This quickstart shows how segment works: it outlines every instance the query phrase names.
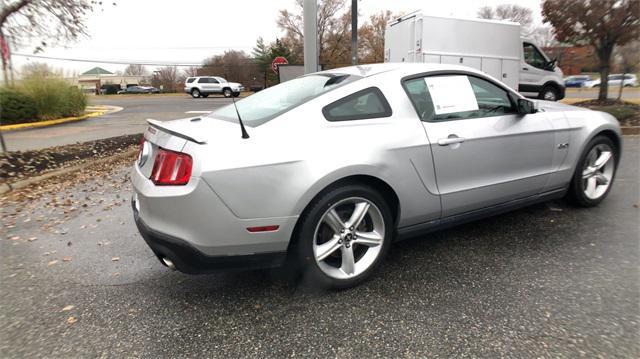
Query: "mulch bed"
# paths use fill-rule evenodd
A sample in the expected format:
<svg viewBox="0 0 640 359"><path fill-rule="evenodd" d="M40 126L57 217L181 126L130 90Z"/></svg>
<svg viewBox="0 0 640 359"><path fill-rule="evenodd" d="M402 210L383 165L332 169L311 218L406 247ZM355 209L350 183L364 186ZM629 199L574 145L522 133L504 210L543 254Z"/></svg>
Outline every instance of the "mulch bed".
<svg viewBox="0 0 640 359"><path fill-rule="evenodd" d="M604 111L610 113L617 110L624 109L625 113L625 118L619 118L614 114L619 119L621 127L640 127L640 105L624 101L620 101L608 99L604 101L596 100L589 100L576 103L573 105L589 108L593 110Z"/></svg>
<svg viewBox="0 0 640 359"><path fill-rule="evenodd" d="M110 138L62 146L57 146L39 150L0 153L0 183L14 183L25 178L37 176L51 171L84 163L95 159L107 157L130 150L134 146L139 145L141 138L141 134L134 134L114 137Z"/></svg>

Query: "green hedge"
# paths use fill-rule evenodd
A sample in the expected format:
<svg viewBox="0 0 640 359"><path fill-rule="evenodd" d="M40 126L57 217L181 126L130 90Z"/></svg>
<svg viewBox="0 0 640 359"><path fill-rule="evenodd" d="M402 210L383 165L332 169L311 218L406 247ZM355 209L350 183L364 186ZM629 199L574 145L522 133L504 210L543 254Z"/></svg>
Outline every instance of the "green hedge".
<svg viewBox="0 0 640 359"><path fill-rule="evenodd" d="M32 122L82 115L87 104L87 98L78 88L71 86L63 79L43 76L32 76L23 80L19 87L2 89L2 98L0 104L0 120L2 124L10 124Z"/></svg>
<svg viewBox="0 0 640 359"><path fill-rule="evenodd" d="M11 124L38 121L36 103L31 97L15 89L0 89L0 124Z"/></svg>

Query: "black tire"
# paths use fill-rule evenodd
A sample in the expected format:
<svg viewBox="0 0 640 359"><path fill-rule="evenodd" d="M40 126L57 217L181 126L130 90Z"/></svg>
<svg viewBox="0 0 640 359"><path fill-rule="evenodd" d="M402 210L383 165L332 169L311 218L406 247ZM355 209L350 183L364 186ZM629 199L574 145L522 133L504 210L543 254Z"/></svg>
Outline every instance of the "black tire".
<svg viewBox="0 0 640 359"><path fill-rule="evenodd" d="M234 92L233 95L233 97L239 97L240 93L241 92Z"/></svg>
<svg viewBox="0 0 640 359"><path fill-rule="evenodd" d="M202 94L203 99L204 98L208 98L209 96L209 94Z"/></svg>
<svg viewBox="0 0 640 359"><path fill-rule="evenodd" d="M195 88L191 90L191 96L194 98L199 98L201 95L200 91L196 88Z"/></svg>
<svg viewBox="0 0 640 359"><path fill-rule="evenodd" d="M353 184L335 188L323 193L312 202L302 216L293 239L291 253L294 267L299 270L304 284L325 289L346 289L357 285L368 279L380 266L389 249L392 237L395 232L392 213L389 206L381 195L371 187ZM384 238L379 252L368 268L359 274L345 279L338 279L325 274L316 260L313 250L314 236L325 213L338 202L353 197L358 197L366 199L375 205L382 216L384 223Z"/></svg>
<svg viewBox="0 0 640 359"><path fill-rule="evenodd" d="M227 88L223 89L223 94L225 98L229 98L232 97L232 90L230 88Z"/></svg>
<svg viewBox="0 0 640 359"><path fill-rule="evenodd" d="M613 142L606 136L601 135L595 137L587 144L577 163L575 171L572 178L566 198L573 204L582 207L593 207L597 205L605 199L612 188L619 159L619 151ZM613 155L614 171L608 187L602 195L596 199L588 198L583 187L583 171L587 160L588 160L587 156L593 148L602 144L608 146L612 149Z"/></svg>
<svg viewBox="0 0 640 359"><path fill-rule="evenodd" d="M539 99L550 101L557 101L559 98L559 92L557 88L553 86L548 85L544 87L543 88L539 95Z"/></svg>

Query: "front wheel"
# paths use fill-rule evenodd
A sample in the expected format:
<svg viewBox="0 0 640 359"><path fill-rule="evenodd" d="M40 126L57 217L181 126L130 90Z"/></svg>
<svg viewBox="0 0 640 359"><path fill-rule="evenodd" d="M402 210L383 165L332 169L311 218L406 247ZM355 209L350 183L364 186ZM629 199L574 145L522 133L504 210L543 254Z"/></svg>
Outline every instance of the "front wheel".
<svg viewBox="0 0 640 359"><path fill-rule="evenodd" d="M569 189L568 196L571 201L575 204L584 207L593 207L600 203L608 194L610 190L614 179L617 162L617 152L614 144L608 137L602 136L597 136L589 142L580 158Z"/></svg>
<svg viewBox="0 0 640 359"><path fill-rule="evenodd" d="M547 101L555 101L559 98L559 94L557 89L555 87L551 86L545 86L541 92L540 94L540 98Z"/></svg>
<svg viewBox="0 0 640 359"><path fill-rule="evenodd" d="M225 98L230 98L232 95L232 90L227 88L223 90L223 94Z"/></svg>
<svg viewBox="0 0 640 359"><path fill-rule="evenodd" d="M201 94L199 90L197 89L192 89L191 94L192 97L195 98L199 98Z"/></svg>
<svg viewBox="0 0 640 359"><path fill-rule="evenodd" d="M358 185L349 185L331 190L317 199L302 219L300 228L295 239L295 253L303 273L303 279L312 285L318 285L325 288L343 289L355 286L370 277L379 265L387 252L394 232L392 215L388 205L380 194L370 187Z"/></svg>

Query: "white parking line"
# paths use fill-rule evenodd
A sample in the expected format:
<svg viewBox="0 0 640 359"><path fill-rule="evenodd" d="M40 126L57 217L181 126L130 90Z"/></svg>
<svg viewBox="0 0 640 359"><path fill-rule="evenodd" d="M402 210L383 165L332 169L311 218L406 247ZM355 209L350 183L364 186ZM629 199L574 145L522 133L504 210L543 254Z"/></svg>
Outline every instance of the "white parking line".
<svg viewBox="0 0 640 359"><path fill-rule="evenodd" d="M207 114L213 111L187 111L184 113L191 114Z"/></svg>

